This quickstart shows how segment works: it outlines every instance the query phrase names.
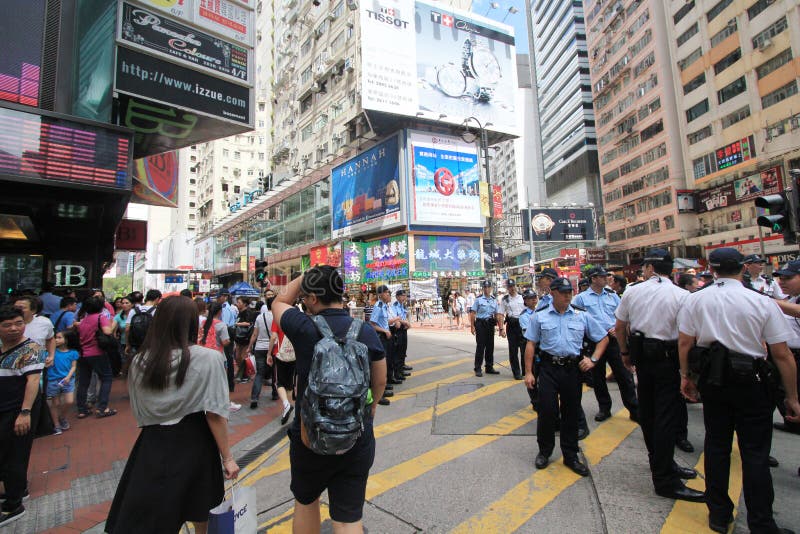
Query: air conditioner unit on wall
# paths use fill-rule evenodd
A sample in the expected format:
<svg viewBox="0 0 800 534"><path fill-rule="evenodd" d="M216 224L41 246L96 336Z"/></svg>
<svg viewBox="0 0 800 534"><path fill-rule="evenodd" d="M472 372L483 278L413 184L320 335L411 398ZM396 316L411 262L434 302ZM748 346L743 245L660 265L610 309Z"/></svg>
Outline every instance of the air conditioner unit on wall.
<svg viewBox="0 0 800 534"><path fill-rule="evenodd" d="M763 51L767 49L773 45L773 43L770 38L766 38L760 43L759 47L759 51Z"/></svg>

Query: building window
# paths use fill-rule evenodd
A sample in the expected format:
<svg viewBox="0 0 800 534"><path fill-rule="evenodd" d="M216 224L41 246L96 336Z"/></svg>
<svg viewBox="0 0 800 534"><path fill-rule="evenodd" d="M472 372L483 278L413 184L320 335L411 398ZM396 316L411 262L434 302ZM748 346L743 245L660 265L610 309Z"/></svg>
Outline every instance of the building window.
<svg viewBox="0 0 800 534"><path fill-rule="evenodd" d="M238 151L234 151L234 159L237 160L241 159L241 153Z"/></svg>
<svg viewBox="0 0 800 534"><path fill-rule="evenodd" d="M738 30L737 18L732 18L725 27L711 38L711 47L714 48L715 47L729 36L733 34Z"/></svg>
<svg viewBox="0 0 800 534"><path fill-rule="evenodd" d="M698 179L717 171L716 162L716 153L712 152L700 158L693 160L693 168L694 178Z"/></svg>
<svg viewBox="0 0 800 534"><path fill-rule="evenodd" d="M686 111L687 122L690 122L703 115L709 110L709 106L708 99L704 99L704 100L693 106Z"/></svg>
<svg viewBox="0 0 800 534"><path fill-rule="evenodd" d="M345 41L345 36L344 32L340 32L331 42L330 48L332 52L336 51L344 45Z"/></svg>
<svg viewBox="0 0 800 534"><path fill-rule="evenodd" d="M301 114L306 112L311 109L312 105L312 95L309 95L303 99L300 104L300 110Z"/></svg>
<svg viewBox="0 0 800 534"><path fill-rule="evenodd" d="M702 55L702 49L699 47L691 53L686 57L677 63L679 70L682 71L699 59Z"/></svg>
<svg viewBox="0 0 800 534"><path fill-rule="evenodd" d="M240 186L236 185L234 187L234 194L239 194L240 192Z"/></svg>
<svg viewBox="0 0 800 534"><path fill-rule="evenodd" d="M765 109L786 99L798 93L797 81L793 79L793 81L777 90L762 97L762 109Z"/></svg>
<svg viewBox="0 0 800 534"><path fill-rule="evenodd" d="M752 39L753 49L761 49L765 48L767 41L786 30L788 26L787 20L785 16L783 16L764 30L755 35L756 36Z"/></svg>
<svg viewBox="0 0 800 534"><path fill-rule="evenodd" d="M300 80L301 84L305 84L309 82L311 80L312 76L312 68L313 67L309 66L307 68L303 70L300 76Z"/></svg>
<svg viewBox="0 0 800 534"><path fill-rule="evenodd" d="M675 227L674 216L670 215L665 217L664 218L665 229L669 230L674 228Z"/></svg>
<svg viewBox="0 0 800 534"><path fill-rule="evenodd" d="M792 60L792 53L791 48L788 48L771 59L757 67L756 69L757 78L760 79L766 76Z"/></svg>
<svg viewBox="0 0 800 534"><path fill-rule="evenodd" d="M709 23L726 9L732 2L732 0L720 0L711 10L707 12L706 16Z"/></svg>
<svg viewBox="0 0 800 534"><path fill-rule="evenodd" d="M676 41L679 48L683 44L693 36L698 33L699 29L699 25L696 21L692 26L679 36Z"/></svg>
<svg viewBox="0 0 800 534"><path fill-rule="evenodd" d="M308 37L303 43L301 46L300 51L301 56L305 56L306 55L311 51L312 43L311 37Z"/></svg>
<svg viewBox="0 0 800 534"><path fill-rule="evenodd" d="M728 127L750 116L750 109L749 105L741 108L723 117L721 121L723 130Z"/></svg>
<svg viewBox="0 0 800 534"><path fill-rule="evenodd" d="M685 85L683 87L683 91L684 95L685 95L691 92L705 84L706 80L705 71L698 76L691 80Z"/></svg>
<svg viewBox="0 0 800 534"><path fill-rule="evenodd" d="M656 111L661 108L660 97L655 99L645 106L643 106L639 109L637 114L640 121Z"/></svg>
<svg viewBox="0 0 800 534"><path fill-rule="evenodd" d="M659 233L660 229L660 220L658 219L654 219L650 221L650 230L651 234Z"/></svg>
<svg viewBox="0 0 800 534"><path fill-rule="evenodd" d="M673 17L674 24L677 25L695 6L695 1L691 0L690 2L686 2L675 14Z"/></svg>
<svg viewBox="0 0 800 534"><path fill-rule="evenodd" d="M746 84L744 76L742 76L726 86L717 92L719 105L725 102L746 91Z"/></svg>
<svg viewBox="0 0 800 534"><path fill-rule="evenodd" d="M301 140L303 141L307 140L312 136L313 132L313 128L312 124L307 124L309 125L304 126L301 131Z"/></svg>
<svg viewBox="0 0 800 534"><path fill-rule="evenodd" d="M741 49L737 48L714 65L714 72L718 75L741 58Z"/></svg>
<svg viewBox="0 0 800 534"><path fill-rule="evenodd" d="M641 62L634 67L634 77L638 77L641 74L647 69L654 64L655 60L654 52L649 53Z"/></svg>
<svg viewBox="0 0 800 534"><path fill-rule="evenodd" d="M340 1L334 8L332 12L334 18L338 18L341 17L344 12L344 2Z"/></svg>
<svg viewBox="0 0 800 534"><path fill-rule="evenodd" d="M698 142L711 136L713 132L712 126L709 125L695 132L693 132L687 135L687 140L690 146Z"/></svg>
<svg viewBox="0 0 800 534"><path fill-rule="evenodd" d="M752 6L747 9L748 19L751 20L757 16L766 9L769 5L773 4L775 0L757 0Z"/></svg>
<svg viewBox="0 0 800 534"><path fill-rule="evenodd" d="M230 154L228 149L223 149L222 154L224 158L228 158Z"/></svg>
<svg viewBox="0 0 800 534"><path fill-rule="evenodd" d="M650 139L659 133L663 131L664 128L663 123L663 119L659 119L658 121L647 127L642 130L640 135L642 143Z"/></svg>
<svg viewBox="0 0 800 534"><path fill-rule="evenodd" d="M651 163L657 159L666 156L667 152L665 143L663 143L643 153L642 156L643 164L647 164Z"/></svg>

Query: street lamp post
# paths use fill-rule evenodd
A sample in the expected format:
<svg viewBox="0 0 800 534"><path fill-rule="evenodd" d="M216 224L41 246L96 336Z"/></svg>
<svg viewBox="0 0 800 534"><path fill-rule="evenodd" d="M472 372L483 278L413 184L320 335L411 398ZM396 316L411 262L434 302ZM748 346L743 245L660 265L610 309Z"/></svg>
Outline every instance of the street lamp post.
<svg viewBox="0 0 800 534"><path fill-rule="evenodd" d="M480 151L484 162L484 169L485 179L489 192L490 198L493 193L489 165L488 142L488 135L485 128L492 125L489 121L484 125L475 116L470 116L464 120L464 124L467 128L470 121L474 121L478 126L480 135L479 140ZM490 201L488 222L489 226L489 262L490 270L494 275L494 235L493 212L491 200Z"/></svg>

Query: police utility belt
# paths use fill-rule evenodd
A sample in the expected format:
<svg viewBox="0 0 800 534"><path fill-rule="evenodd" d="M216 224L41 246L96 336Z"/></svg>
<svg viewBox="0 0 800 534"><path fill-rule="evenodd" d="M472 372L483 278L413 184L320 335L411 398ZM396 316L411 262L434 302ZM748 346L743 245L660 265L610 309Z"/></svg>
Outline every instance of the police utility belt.
<svg viewBox="0 0 800 534"><path fill-rule="evenodd" d="M778 398L782 389L782 383L777 369L773 363L762 357L757 358L728 349L725 345L715 341L708 347L693 347L689 352L689 366L692 373L699 375L700 383L722 387L742 384L763 383L771 397Z"/></svg>
<svg viewBox="0 0 800 534"><path fill-rule="evenodd" d="M495 317L493 315L492 317L486 318L476 318L476 323L481 323L490 326L495 326L497 322Z"/></svg>
<svg viewBox="0 0 800 534"><path fill-rule="evenodd" d="M640 365L646 362L657 362L665 359L678 360L678 347L677 340L664 340L647 337L644 333L637 331L633 331L629 339L629 349L631 360L634 365Z"/></svg>
<svg viewBox="0 0 800 534"><path fill-rule="evenodd" d="M519 319L518 317L506 316L505 321L505 323L514 326L519 326Z"/></svg>
<svg viewBox="0 0 800 534"><path fill-rule="evenodd" d="M541 362L546 363L550 363L554 365L562 366L571 365L576 365L580 359L580 355L570 356L564 356L562 357L556 356L544 351L540 351L540 356Z"/></svg>

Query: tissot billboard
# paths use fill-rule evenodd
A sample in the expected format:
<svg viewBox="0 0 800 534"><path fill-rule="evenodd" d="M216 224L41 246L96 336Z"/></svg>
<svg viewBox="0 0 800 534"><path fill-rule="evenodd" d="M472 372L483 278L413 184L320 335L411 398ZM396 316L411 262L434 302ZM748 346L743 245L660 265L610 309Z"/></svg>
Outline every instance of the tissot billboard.
<svg viewBox="0 0 800 534"><path fill-rule="evenodd" d="M515 97L517 90L516 57L513 28L465 11L454 10L447 6L419 0L364 0L359 2L362 40L362 106L367 109L414 117L421 116L453 124L462 124L467 117L476 117L483 123L492 122L490 130L516 135Z"/></svg>
<svg viewBox="0 0 800 534"><path fill-rule="evenodd" d="M594 220L594 211L589 208L570 209L566 208L539 208L541 209L522 210L522 221L523 239L527 241L558 242L581 241L590 241L595 239Z"/></svg>

